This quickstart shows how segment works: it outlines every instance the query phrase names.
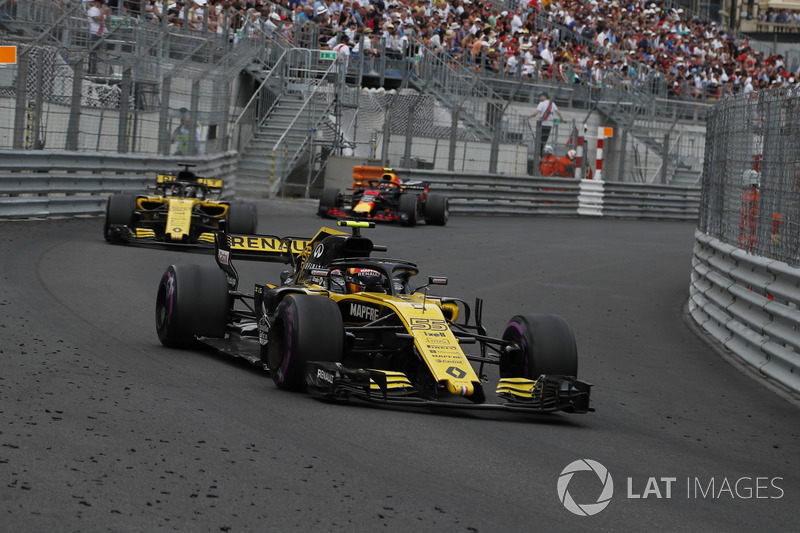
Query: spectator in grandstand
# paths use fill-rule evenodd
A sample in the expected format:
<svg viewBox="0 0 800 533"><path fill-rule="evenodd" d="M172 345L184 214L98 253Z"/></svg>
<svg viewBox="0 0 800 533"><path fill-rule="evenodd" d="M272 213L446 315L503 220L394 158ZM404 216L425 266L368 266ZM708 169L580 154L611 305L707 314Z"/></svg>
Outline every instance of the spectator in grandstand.
<svg viewBox="0 0 800 533"><path fill-rule="evenodd" d="M522 118L526 121L541 115L541 128L540 149L543 153L553 125L556 114L559 119L563 121L563 117L555 103L551 101L547 92L540 92L540 101L535 111L529 115Z"/></svg>
<svg viewBox="0 0 800 533"><path fill-rule="evenodd" d="M332 47L332 49L336 54L335 65L332 72L337 72L346 73L349 67L350 56L351 54L352 42L345 32L340 35L340 42Z"/></svg>
<svg viewBox="0 0 800 533"><path fill-rule="evenodd" d="M382 36L383 42L385 44L386 56L388 59L399 60L403 58L403 43L394 24L391 22L385 25L384 30L385 30Z"/></svg>
<svg viewBox="0 0 800 533"><path fill-rule="evenodd" d="M269 15L263 26L265 34L267 38L272 39L276 38L279 34L282 20L279 14L274 12Z"/></svg>
<svg viewBox="0 0 800 533"><path fill-rule="evenodd" d="M379 50L373 45L372 30L368 27L363 27L361 34L356 34L355 41L351 50L351 56L358 58L363 51L364 61L368 63L369 73L372 75L377 74L374 64L375 57L379 56Z"/></svg>
<svg viewBox="0 0 800 533"><path fill-rule="evenodd" d="M146 19L151 21L160 22L162 17L162 14L160 8L164 4L158 5L157 0L147 0L145 7L145 13Z"/></svg>
<svg viewBox="0 0 800 533"><path fill-rule="evenodd" d="M190 6L188 12L188 17L187 26L189 29L198 31L203 29L203 27L205 16L205 7L207 3L207 0L191 0Z"/></svg>

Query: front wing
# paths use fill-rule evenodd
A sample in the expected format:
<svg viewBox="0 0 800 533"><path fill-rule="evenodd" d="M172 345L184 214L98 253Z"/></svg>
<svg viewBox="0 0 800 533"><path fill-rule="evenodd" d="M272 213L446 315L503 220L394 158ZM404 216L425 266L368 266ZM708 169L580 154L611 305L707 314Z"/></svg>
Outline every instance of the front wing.
<svg viewBox="0 0 800 533"><path fill-rule="evenodd" d="M493 410L539 413L562 411L572 413L585 413L595 410L589 406L590 384L571 377L544 375L535 380L520 378L501 378L496 393L503 403L477 403L460 401L434 400L423 397L413 386L409 379L401 372L365 369L349 369L337 363L319 362L309 362L306 366L306 385L309 392L328 399L341 400L356 399L371 403L390 405L438 408Z"/></svg>
<svg viewBox="0 0 800 533"><path fill-rule="evenodd" d="M214 251L214 244L215 232L204 232L199 235L195 241L184 242L174 241L158 236L157 232L151 228L141 227L132 227L125 225L109 225L109 230L115 238L122 242L129 244L167 248L180 249L193 249L199 251Z"/></svg>
<svg viewBox="0 0 800 533"><path fill-rule="evenodd" d="M396 211L386 210L379 211L371 216L365 215L361 213L354 213L349 210L345 210L334 206L321 215L326 218L343 219L354 219L366 221L381 222L401 222L402 219L400 214Z"/></svg>

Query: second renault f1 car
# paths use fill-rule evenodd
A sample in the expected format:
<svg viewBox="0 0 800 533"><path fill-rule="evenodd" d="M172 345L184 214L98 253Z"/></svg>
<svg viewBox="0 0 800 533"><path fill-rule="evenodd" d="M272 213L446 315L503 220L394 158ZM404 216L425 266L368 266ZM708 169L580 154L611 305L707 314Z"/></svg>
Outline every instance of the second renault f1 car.
<svg viewBox="0 0 800 533"><path fill-rule="evenodd" d="M238 233L256 233L257 216L255 204L240 201L219 200L223 185L223 180L200 177L190 170L193 164L182 163L183 169L176 174L158 174L156 183L149 193L135 195L123 193L111 195L108 199L104 229L105 239L110 242L169 246L213 250L215 232L222 230Z"/></svg>
<svg viewBox="0 0 800 533"><path fill-rule="evenodd" d="M354 227L352 235L324 227L310 240L260 235L219 234L216 243L216 266L172 265L165 272L158 287L156 303L156 328L161 343L171 348L205 344L223 353L241 357L267 368L275 384L281 389L306 390L332 400L356 399L382 404L543 412L558 411L581 413L589 411L590 384L577 379L577 349L571 328L561 316L542 314L523 314L512 317L500 338L489 336L482 324L482 300L476 300L473 324L471 307L462 299L429 295L428 289L445 285L447 278L431 276L421 287L413 284L418 266L405 260L373 257L372 253L387 250L359 234L359 228L373 223L340 220L339 224ZM293 267L283 273L280 285L256 283L253 294L241 292L235 262L242 259L288 262ZM489 400L483 373L485 365L499 365L499 380L494 391L497 400Z"/></svg>
<svg viewBox="0 0 800 533"><path fill-rule="evenodd" d="M398 222L406 226L414 226L423 219L427 224L446 225L449 215L449 200L442 195L429 193L429 183L422 181L402 181L391 170L380 167L354 167L353 194L343 193L336 187L325 187L319 200L318 215L324 218L347 218L371 221ZM381 172L379 179L364 178L362 174L375 169Z"/></svg>

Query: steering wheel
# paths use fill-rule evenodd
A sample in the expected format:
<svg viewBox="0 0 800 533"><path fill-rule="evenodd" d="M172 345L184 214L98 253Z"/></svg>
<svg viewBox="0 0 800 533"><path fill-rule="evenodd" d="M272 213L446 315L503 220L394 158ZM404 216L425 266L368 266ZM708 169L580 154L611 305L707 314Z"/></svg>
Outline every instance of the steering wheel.
<svg viewBox="0 0 800 533"><path fill-rule="evenodd" d="M372 189L379 189L384 191L388 191L396 189L398 190L401 188L399 184L395 182L391 181L381 180L369 180L369 184Z"/></svg>

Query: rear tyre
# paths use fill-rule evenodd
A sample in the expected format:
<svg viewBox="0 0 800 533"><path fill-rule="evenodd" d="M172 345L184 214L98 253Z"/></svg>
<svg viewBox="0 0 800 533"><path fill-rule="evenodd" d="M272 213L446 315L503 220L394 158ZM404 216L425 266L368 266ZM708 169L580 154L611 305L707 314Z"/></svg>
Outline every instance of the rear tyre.
<svg viewBox="0 0 800 533"><path fill-rule="evenodd" d="M225 336L227 319L229 308L229 293L225 274L216 267L195 265L171 265L164 273L159 284L156 299L156 326L158 337L164 346L176 348L195 345L197 336L220 338Z"/></svg>
<svg viewBox="0 0 800 533"><path fill-rule="evenodd" d="M231 233L251 235L257 233L257 214L255 205L248 202L236 201L230 203L226 220L226 232Z"/></svg>
<svg viewBox="0 0 800 533"><path fill-rule="evenodd" d="M577 349L572 329L564 318L556 315L540 314L515 315L507 325L502 338L516 344L520 348L510 353L502 353L500 359L500 376L504 378L509 377L520 377L528 379L537 379L541 374L571 376L576 378L578 367Z"/></svg>
<svg viewBox="0 0 800 533"><path fill-rule="evenodd" d="M438 225L442 226L446 225L449 215L449 199L441 195L435 194L429 194L426 201L425 212L426 223L434 225Z"/></svg>
<svg viewBox="0 0 800 533"><path fill-rule="evenodd" d="M108 198L104 228L104 237L107 242L120 242L120 237L116 232L112 231L111 226L132 226L134 213L136 204L136 196L125 194L113 194Z"/></svg>
<svg viewBox="0 0 800 533"><path fill-rule="evenodd" d="M318 210L318 215L322 217L328 217L328 211L333 208L338 207L339 201L339 189L334 187L325 187L320 198Z"/></svg>
<svg viewBox="0 0 800 533"><path fill-rule="evenodd" d="M412 227L417 224L419 208L419 199L417 195L413 194L401 194L399 201L398 210L401 217L401 221L402 225Z"/></svg>
<svg viewBox="0 0 800 533"><path fill-rule="evenodd" d="M269 335L269 341L266 347L262 347L262 361L266 351L266 362L273 380L277 387L284 390L302 390L304 386L305 369L307 361L341 362L344 349L344 329L340 311L335 302L325 297L301 294L288 296L279 304Z"/></svg>

